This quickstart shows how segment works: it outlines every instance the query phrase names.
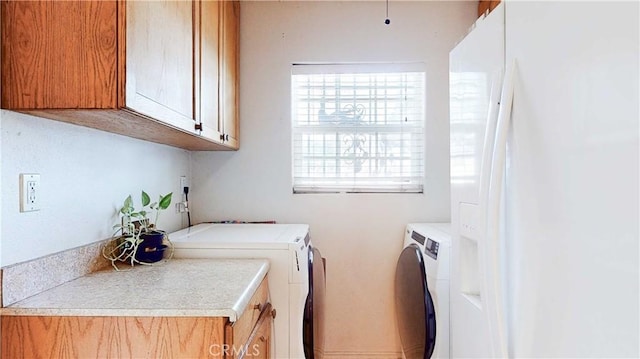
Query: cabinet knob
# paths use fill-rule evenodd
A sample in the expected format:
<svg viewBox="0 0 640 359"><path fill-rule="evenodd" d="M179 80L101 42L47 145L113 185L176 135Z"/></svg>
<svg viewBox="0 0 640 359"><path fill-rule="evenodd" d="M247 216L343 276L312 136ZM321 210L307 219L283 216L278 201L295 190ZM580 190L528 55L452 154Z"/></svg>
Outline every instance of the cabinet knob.
<svg viewBox="0 0 640 359"><path fill-rule="evenodd" d="M225 136L225 141L229 141L229 136L227 133Z"/></svg>
<svg viewBox="0 0 640 359"><path fill-rule="evenodd" d="M195 126L195 130L202 130L202 124L200 123L196 123Z"/></svg>
<svg viewBox="0 0 640 359"><path fill-rule="evenodd" d="M254 310L260 311L261 313L262 309L262 304L260 303L254 305Z"/></svg>
<svg viewBox="0 0 640 359"><path fill-rule="evenodd" d="M225 138L224 134L220 134L220 141L224 141L224 137Z"/></svg>
<svg viewBox="0 0 640 359"><path fill-rule="evenodd" d="M275 307L274 310L273 308L271 312L272 318L274 318L275 320L277 313Z"/></svg>

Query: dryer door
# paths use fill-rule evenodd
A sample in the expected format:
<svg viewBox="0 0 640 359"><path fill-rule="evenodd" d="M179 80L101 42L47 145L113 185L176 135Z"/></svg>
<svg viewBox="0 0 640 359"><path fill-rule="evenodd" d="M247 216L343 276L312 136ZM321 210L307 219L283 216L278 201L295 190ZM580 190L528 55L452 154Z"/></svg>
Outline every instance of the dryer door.
<svg viewBox="0 0 640 359"><path fill-rule="evenodd" d="M325 287L326 283L325 276L325 263L318 249L309 245L308 261L309 275L309 291L305 306L303 322L303 342L305 357L307 359L322 359L324 352L324 333L325 323L324 319L325 297Z"/></svg>
<svg viewBox="0 0 640 359"><path fill-rule="evenodd" d="M412 243L402 251L397 263L395 283L395 297L397 321L403 352L406 359L426 359L431 357L435 346L436 334L436 321L434 303L428 289L425 270L424 260L419 247Z"/></svg>

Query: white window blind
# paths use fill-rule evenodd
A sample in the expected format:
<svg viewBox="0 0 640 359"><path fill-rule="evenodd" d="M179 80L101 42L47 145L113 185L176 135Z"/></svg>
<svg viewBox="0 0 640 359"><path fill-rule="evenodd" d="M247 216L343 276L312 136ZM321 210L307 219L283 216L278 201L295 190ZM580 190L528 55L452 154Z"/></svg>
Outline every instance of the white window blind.
<svg viewBox="0 0 640 359"><path fill-rule="evenodd" d="M293 189L295 193L308 192L422 192L424 173L424 131L425 73L410 65L294 65L292 72L293 180Z"/></svg>

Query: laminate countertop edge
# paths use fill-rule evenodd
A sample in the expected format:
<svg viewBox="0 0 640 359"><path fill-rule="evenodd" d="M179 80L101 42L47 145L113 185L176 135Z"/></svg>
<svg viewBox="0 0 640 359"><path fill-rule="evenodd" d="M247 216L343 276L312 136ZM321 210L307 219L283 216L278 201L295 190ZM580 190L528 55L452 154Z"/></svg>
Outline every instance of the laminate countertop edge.
<svg viewBox="0 0 640 359"><path fill-rule="evenodd" d="M242 315L250 300L269 270L269 261L265 259L172 259L157 265L149 266L137 266L128 271L115 271L111 269L94 272L40 293L1 309L1 316L90 316L189 317L227 317L233 323Z"/></svg>

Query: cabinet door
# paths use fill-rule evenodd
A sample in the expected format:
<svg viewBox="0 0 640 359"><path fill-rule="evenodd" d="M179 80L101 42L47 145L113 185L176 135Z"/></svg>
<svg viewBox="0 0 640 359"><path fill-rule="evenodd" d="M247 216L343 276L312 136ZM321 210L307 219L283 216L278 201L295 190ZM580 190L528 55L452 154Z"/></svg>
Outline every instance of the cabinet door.
<svg viewBox="0 0 640 359"><path fill-rule="evenodd" d="M2 1L2 75L1 79L2 95L2 108L15 109L109 109L116 107L116 47L117 5L115 1Z"/></svg>
<svg viewBox="0 0 640 359"><path fill-rule="evenodd" d="M194 16L195 10L193 1L126 1L126 90L125 105L130 109L189 132L195 132L195 118L194 91L195 87L194 66Z"/></svg>
<svg viewBox="0 0 640 359"><path fill-rule="evenodd" d="M223 129L224 142L231 147L238 148L238 94L239 72L239 29L240 5L238 1L222 1L221 15L220 72L220 123L219 127Z"/></svg>
<svg viewBox="0 0 640 359"><path fill-rule="evenodd" d="M219 45L220 29L219 31L221 1L202 1L200 4L201 8L200 15L200 97L199 105L200 107L199 116L202 136L217 141L221 141L222 130L219 126L219 78L220 74Z"/></svg>
<svg viewBox="0 0 640 359"><path fill-rule="evenodd" d="M256 325L247 345L245 354L243 358L262 359L267 359L271 358L272 324L273 323L272 308L268 303L266 307L263 311Z"/></svg>

